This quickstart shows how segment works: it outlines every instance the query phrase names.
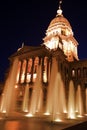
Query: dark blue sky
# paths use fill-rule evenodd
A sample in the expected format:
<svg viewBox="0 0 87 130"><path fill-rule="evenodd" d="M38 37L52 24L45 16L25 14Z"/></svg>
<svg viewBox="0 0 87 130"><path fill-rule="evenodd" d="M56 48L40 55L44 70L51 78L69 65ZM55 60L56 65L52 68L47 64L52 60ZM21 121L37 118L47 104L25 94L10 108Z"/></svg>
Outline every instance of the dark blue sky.
<svg viewBox="0 0 87 130"><path fill-rule="evenodd" d="M56 15L56 14L58 7L58 0L43 0L39 2L34 0L30 1L31 0L20 2L19 4L19 2L15 0L16 1L8 1L0 2L0 81L3 80L5 71L9 66L9 62L8 57L12 54L20 47L21 47L23 41L25 44L26 45L30 45L35 46L39 45L43 42L42 39L44 38L46 30L50 22ZM63 14L68 20L70 23L72 27L74 34L74 36L78 42L79 43L78 50L79 59L86 59L87 57L87 12L86 1L74 0L63 0L62 6Z"/></svg>

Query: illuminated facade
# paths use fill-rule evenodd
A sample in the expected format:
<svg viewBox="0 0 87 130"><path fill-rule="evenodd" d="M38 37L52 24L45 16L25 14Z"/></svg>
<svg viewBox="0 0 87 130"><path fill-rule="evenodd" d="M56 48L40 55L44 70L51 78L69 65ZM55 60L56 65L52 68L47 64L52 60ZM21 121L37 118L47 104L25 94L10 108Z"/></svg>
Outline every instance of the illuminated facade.
<svg viewBox="0 0 87 130"><path fill-rule="evenodd" d="M79 83L81 86L83 98L85 98L84 91L85 93L85 89L87 86L87 60L79 60L78 55L78 43L74 37L73 33L72 28L69 22L63 15L61 7L61 3L57 12L57 13L56 17L51 21L46 31L46 35L43 39L43 42L40 47L39 45L38 47L26 46L25 45L18 49L16 53L15 53L10 57L9 57L12 67L15 58L18 58L19 62L18 64L16 80L16 84L19 88L18 93L18 97L20 101L22 99L24 95L25 87L28 83L29 85L30 96L32 93L32 91L34 83L37 82L37 77L39 72L40 78L39 76L42 86L42 88L44 96L44 102L45 100L48 86L50 81L51 69L53 63L53 59L56 59L58 67L58 72L60 72L66 91L66 96L68 92L68 87L70 80L73 80L75 86L75 90L77 87ZM39 67L41 67L40 72L39 71Z"/></svg>

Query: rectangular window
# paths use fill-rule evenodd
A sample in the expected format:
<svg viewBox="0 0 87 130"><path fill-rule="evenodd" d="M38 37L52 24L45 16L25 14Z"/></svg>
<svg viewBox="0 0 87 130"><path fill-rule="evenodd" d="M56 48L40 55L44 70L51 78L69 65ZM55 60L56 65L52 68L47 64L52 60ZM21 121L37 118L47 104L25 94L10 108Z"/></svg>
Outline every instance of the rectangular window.
<svg viewBox="0 0 87 130"><path fill-rule="evenodd" d="M47 60L48 60L46 56L44 59L43 72L43 82L46 83L47 81Z"/></svg>
<svg viewBox="0 0 87 130"><path fill-rule="evenodd" d="M75 75L75 69L72 69L72 77L75 77L76 73Z"/></svg>
<svg viewBox="0 0 87 130"><path fill-rule="evenodd" d="M26 66L26 60L23 60L21 73L21 83L24 83L25 78Z"/></svg>
<svg viewBox="0 0 87 130"><path fill-rule="evenodd" d="M26 77L26 81L28 84L31 80L31 74L33 61L31 58L28 60L27 71Z"/></svg>
<svg viewBox="0 0 87 130"><path fill-rule="evenodd" d="M81 77L81 69L79 67L77 70L77 77Z"/></svg>
<svg viewBox="0 0 87 130"><path fill-rule="evenodd" d="M87 67L84 67L83 70L83 77L85 77L86 79L87 75Z"/></svg>
<svg viewBox="0 0 87 130"><path fill-rule="evenodd" d="M19 61L18 66L17 75L16 79L16 83L20 82L19 81L20 75L21 65L21 61Z"/></svg>

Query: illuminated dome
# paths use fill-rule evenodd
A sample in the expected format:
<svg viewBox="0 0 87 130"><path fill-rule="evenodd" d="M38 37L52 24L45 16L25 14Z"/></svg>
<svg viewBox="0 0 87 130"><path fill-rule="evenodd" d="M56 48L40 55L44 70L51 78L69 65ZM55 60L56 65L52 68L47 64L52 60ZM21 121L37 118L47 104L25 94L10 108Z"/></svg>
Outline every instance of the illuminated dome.
<svg viewBox="0 0 87 130"><path fill-rule="evenodd" d="M50 24L48 28L50 28L55 25L58 25L59 23L65 26L66 25L70 27L71 28L70 24L67 19L62 16L61 16L54 18L50 23Z"/></svg>
<svg viewBox="0 0 87 130"><path fill-rule="evenodd" d="M61 7L59 4L59 9L57 10L57 14L55 18L53 19L52 20L50 23L46 32L48 32L45 34L49 36L51 34L52 36L53 32L55 34L62 35L63 32L65 35L73 35L72 28L68 20L64 17L62 13Z"/></svg>
<svg viewBox="0 0 87 130"><path fill-rule="evenodd" d="M55 27L56 29L56 30L61 28L65 29L66 27L71 33L72 31L72 29L70 24L66 18L62 15L60 16L56 16L50 23L48 27L47 32L52 31L56 32L55 31Z"/></svg>
<svg viewBox="0 0 87 130"><path fill-rule="evenodd" d="M66 56L68 61L73 61L74 59L78 60L78 56L77 49L78 43L74 37L73 34L74 36L72 29L72 28L68 20L63 16L61 6L62 1L60 1L59 4L59 8L58 8L56 17L53 19L51 21L46 31L46 35L43 40L44 40L44 43L43 43L46 47L55 51L58 47L59 48L63 51Z"/></svg>

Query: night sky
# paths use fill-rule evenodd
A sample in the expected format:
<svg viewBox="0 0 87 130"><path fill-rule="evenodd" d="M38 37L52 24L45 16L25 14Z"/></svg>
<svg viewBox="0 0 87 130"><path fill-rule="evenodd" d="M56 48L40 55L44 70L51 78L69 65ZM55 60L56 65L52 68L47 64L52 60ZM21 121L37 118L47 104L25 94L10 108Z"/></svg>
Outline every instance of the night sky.
<svg viewBox="0 0 87 130"><path fill-rule="evenodd" d="M9 62L8 57L12 55L15 51L16 52L19 47L21 47L22 43L24 42L25 45L33 46L37 46L43 43L43 39L45 35L45 33L52 19L56 16L58 7L59 0L42 0L39 2L40 1L31 0L18 2L14 1L8 1L0 2L0 81L3 81L5 72L9 66ZM67 18L71 25L74 33L74 36L78 42L79 43L78 50L79 59L86 59L87 57L87 7L86 0L82 1L83 0L63 0L62 7L64 17Z"/></svg>

